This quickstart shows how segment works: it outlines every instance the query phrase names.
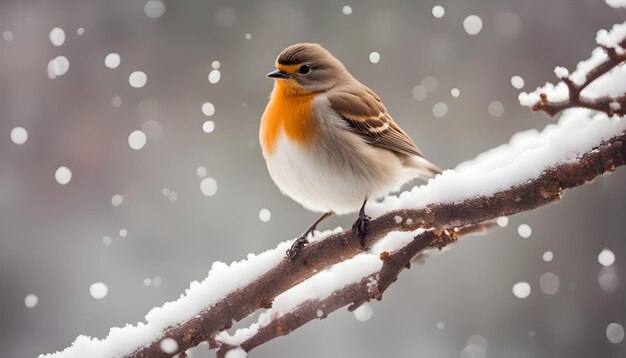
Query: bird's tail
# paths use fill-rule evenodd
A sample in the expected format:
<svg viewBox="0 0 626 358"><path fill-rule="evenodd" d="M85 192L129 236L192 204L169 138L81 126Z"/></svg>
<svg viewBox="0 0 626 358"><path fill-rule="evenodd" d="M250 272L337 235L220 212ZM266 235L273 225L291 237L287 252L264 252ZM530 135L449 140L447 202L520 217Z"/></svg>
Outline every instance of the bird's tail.
<svg viewBox="0 0 626 358"><path fill-rule="evenodd" d="M434 164L422 157L414 156L410 160L407 164L418 171L418 174L421 179L426 180L433 178L438 174L439 174L443 171Z"/></svg>

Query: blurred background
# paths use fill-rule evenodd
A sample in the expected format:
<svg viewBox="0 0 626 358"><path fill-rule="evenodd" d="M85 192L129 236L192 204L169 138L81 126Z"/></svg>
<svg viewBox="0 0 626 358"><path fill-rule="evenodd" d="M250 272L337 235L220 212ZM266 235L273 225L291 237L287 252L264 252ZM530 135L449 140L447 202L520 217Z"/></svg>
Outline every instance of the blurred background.
<svg viewBox="0 0 626 358"><path fill-rule="evenodd" d="M521 129L542 128L555 120L518 106L517 93L554 80L553 67L560 64L572 70L594 47L596 31L625 20L626 11L610 8L601 0L451 1L293 1L279 0L157 1L153 0L63 1L1 0L0 5L0 316L0 357L31 357L65 348L80 334L103 338L111 327L141 321L149 309L179 297L190 281L204 278L213 261L231 262L273 247L279 242L297 236L317 217L277 191L266 170L258 141L258 124L273 82L264 75L273 69L274 59L283 48L295 42L319 42L341 59L355 76L381 96L392 115L431 160L446 169L499 144ZM622 169L566 194L561 203L509 218L508 225L483 236L466 238L443 254L435 253L402 275L381 301L372 303L373 318L361 323L345 309L254 350L252 357L625 357L622 325L626 325L626 239L622 225L626 211L626 171ZM351 226L354 216L332 218L324 227ZM215 354L200 346L193 357L211 357Z"/></svg>

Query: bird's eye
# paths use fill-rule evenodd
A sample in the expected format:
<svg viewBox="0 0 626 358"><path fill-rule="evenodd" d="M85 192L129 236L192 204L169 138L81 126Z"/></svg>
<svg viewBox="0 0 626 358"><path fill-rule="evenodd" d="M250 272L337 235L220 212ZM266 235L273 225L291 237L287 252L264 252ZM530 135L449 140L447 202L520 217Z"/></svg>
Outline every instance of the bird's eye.
<svg viewBox="0 0 626 358"><path fill-rule="evenodd" d="M301 74L305 74L309 73L311 69L309 65L301 65L298 71Z"/></svg>

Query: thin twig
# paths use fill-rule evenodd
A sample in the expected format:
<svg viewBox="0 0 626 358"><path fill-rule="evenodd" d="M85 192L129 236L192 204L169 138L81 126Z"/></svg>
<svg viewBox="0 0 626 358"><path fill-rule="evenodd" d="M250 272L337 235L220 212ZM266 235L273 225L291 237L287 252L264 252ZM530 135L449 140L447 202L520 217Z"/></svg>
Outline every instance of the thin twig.
<svg viewBox="0 0 626 358"><path fill-rule="evenodd" d="M626 95L614 98L606 96L594 99L589 99L581 96L581 92L590 84L598 78L617 66L626 61L626 53L620 55L612 48L602 47L608 56L607 60L591 70L587 74L584 83L577 85L573 82L569 76L560 78L568 88L569 95L567 100L559 102L550 102L545 92L539 93L540 101L531 107L533 111L542 111L553 117L558 113L565 109L576 107L586 108L606 113L608 116L617 115L622 116L626 114ZM612 107L610 103L617 103L619 106Z"/></svg>

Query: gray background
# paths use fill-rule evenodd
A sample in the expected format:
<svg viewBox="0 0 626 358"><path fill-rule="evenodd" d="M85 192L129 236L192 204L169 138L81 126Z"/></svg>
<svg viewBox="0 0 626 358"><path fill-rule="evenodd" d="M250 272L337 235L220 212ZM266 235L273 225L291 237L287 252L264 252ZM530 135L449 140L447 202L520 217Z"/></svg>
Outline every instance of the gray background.
<svg viewBox="0 0 626 358"><path fill-rule="evenodd" d="M510 77L521 74L527 91L553 78L552 67L561 64L571 69L591 52L597 30L625 20L625 11L610 8L602 1L537 0L509 1L167 1L165 15L153 20L144 15L145 0L87 1L35 1L1 0L0 5L0 32L13 31L14 41L0 40L0 357L29 357L67 347L79 333L104 338L110 327L139 322L150 308L178 297L191 280L202 280L214 260L230 262L269 248L300 233L316 216L280 194L267 174L257 139L258 123L273 83L263 75L272 70L275 57L288 44L305 41L320 42L342 60L355 76L379 93L393 116L431 160L447 169L507 140L515 131L541 127L555 120L520 107ZM566 195L560 204L512 217L509 226L484 236L467 238L442 255L435 254L403 274L381 301L373 303L374 315L367 323L358 322L345 309L253 351L254 357L458 357L468 338L479 333L488 342L487 357L625 357L626 343L611 344L604 333L609 322L626 323L623 217L626 210L625 170L620 170ZM618 256L613 269L621 281L616 291L607 294L599 287L597 254L607 246ZM149 119L161 124L161 137L148 133L148 144L140 152L129 149L127 136ZM50 81L46 73L47 62L59 54L69 57L69 73ZM201 195L196 168L203 165L219 185L215 196ZM438 79L438 88L422 101L414 100L411 90L429 75ZM539 289L539 277L549 270L560 277L560 291L551 297ZM201 106L207 100L215 104L215 132L203 133ZM463 18L473 13L483 18L483 31L472 37L463 31ZM130 88L127 76L136 69L148 73L148 83L143 89ZM54 171L62 164L73 170L73 180L64 187L54 181ZM14 126L24 126L30 134L27 143L17 147L8 136ZM511 294L514 282L529 281L533 293L522 301ZM90 283L104 281L110 290L103 300L94 300L89 293ZM58 25L66 31L66 43L57 48L51 44L47 34ZM221 61L222 81L213 85L206 80L213 60ZM106 69L103 59L108 52L118 52L123 60L117 70ZM497 119L486 109L493 100L504 103L505 114ZM436 102L446 102L450 109L444 118L433 117L432 108ZM533 236L520 239L515 228L524 222L532 226ZM350 226L353 216L334 218L324 227ZM27 309L23 298L32 293L40 297L38 306ZM268 224L258 220L259 209L266 207L273 213ZM443 4L446 15L438 20L431 13L432 5ZM144 286L144 278L161 277L161 287ZM372 65L367 58L371 51L381 52L381 62ZM160 193L165 186L179 195L174 202ZM545 250L553 250L555 259L548 264L540 258ZM121 207L110 205L113 194L125 195ZM110 104L115 94L123 99L119 109ZM343 4L353 7L352 15L341 14ZM102 245L105 234L114 238L111 246ZM460 98L449 95L452 87L460 88ZM201 348L194 357L214 356ZM127 228L128 236L120 239L119 229ZM75 34L78 27L86 28L82 37Z"/></svg>

